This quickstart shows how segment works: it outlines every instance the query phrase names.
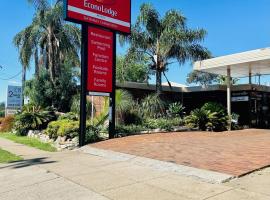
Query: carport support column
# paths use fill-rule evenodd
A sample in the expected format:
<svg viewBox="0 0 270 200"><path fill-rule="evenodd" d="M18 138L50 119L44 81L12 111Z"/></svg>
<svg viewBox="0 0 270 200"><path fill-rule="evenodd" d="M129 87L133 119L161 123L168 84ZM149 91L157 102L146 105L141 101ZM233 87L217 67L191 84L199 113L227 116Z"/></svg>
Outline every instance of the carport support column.
<svg viewBox="0 0 270 200"><path fill-rule="evenodd" d="M251 65L249 65L249 83L251 86L252 82L252 76Z"/></svg>
<svg viewBox="0 0 270 200"><path fill-rule="evenodd" d="M231 119L232 121L231 116L231 70L229 65L227 68L227 111L229 120L228 123L228 129L230 132L231 128Z"/></svg>

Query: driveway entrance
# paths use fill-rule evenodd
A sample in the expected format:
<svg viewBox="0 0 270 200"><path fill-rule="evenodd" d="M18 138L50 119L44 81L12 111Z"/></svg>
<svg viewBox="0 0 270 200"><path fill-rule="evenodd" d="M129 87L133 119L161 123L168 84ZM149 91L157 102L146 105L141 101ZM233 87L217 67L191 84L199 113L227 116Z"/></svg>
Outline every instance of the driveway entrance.
<svg viewBox="0 0 270 200"><path fill-rule="evenodd" d="M115 139L102 142L91 145L93 147L115 151L135 155L174 163L224 173L236 176L244 175L253 171L270 165L270 130L262 130L251 129L246 130L218 133L195 132L175 133L169 133L157 134L141 135Z"/></svg>

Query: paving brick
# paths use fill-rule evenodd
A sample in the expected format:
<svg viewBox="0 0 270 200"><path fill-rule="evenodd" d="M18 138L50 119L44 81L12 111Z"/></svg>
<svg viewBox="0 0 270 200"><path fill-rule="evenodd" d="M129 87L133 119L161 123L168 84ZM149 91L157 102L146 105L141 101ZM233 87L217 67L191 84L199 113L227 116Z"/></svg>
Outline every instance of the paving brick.
<svg viewBox="0 0 270 200"><path fill-rule="evenodd" d="M91 145L92 146L98 148L120 152L174 163L199 168L205 169L238 176L242 175L263 167L270 165L270 130L262 130L250 129L246 130L219 133L199 132L171 133L164 133L141 135L115 139L101 142Z"/></svg>

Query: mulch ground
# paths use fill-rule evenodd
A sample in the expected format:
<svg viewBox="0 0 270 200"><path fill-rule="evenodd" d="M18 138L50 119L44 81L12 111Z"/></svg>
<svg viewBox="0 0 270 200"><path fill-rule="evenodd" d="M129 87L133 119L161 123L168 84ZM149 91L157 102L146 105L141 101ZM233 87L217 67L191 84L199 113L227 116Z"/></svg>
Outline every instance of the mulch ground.
<svg viewBox="0 0 270 200"><path fill-rule="evenodd" d="M164 133L144 135L133 136L109 140L90 145L93 147L110 150L160 160L203 169L211 170L236 176L240 176L261 168L270 165L270 130L264 130L251 129L246 130L218 133L195 132L173 133Z"/></svg>

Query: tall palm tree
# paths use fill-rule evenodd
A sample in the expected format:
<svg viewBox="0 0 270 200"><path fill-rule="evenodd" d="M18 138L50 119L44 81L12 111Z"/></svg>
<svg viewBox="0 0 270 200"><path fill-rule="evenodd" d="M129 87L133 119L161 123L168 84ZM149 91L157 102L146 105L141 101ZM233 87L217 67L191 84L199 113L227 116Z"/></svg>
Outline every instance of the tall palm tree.
<svg viewBox="0 0 270 200"><path fill-rule="evenodd" d="M42 66L49 70L51 80L54 82L56 77L57 77L61 74L61 70L60 66L63 64L66 59L73 61L74 65L79 65L80 39L80 31L78 27L64 22L63 17L62 5L58 1L54 6L50 7L46 0L27 0L32 3L33 3L37 10L32 22L32 24L22 31L15 36L14 41L15 46L19 48L20 54L24 54L27 52L26 62L24 63L20 57L21 64L29 64L32 57L33 57L35 61L36 74L38 77L39 70L41 66ZM28 37L25 37L25 33L26 32Z"/></svg>
<svg viewBox="0 0 270 200"><path fill-rule="evenodd" d="M131 36L128 37L120 36L120 40L121 44L130 43L130 47L129 52L148 56L152 62L151 67L156 73L156 88L157 94L160 94L162 90L162 73L169 83L165 73L170 65L176 61L178 61L180 65L189 60L196 60L208 58L210 54L208 50L199 44L206 36L206 31L202 29L189 29L186 24L186 19L178 10L171 10L165 13L165 16L162 18L156 9L150 4L145 3L141 6L139 15L134 26L132 27Z"/></svg>
<svg viewBox="0 0 270 200"><path fill-rule="evenodd" d="M26 71L30 66L31 59L34 58L35 68L35 74L37 78L41 67L44 67L49 70L51 81L54 83L56 77L60 75L61 71L60 67L66 59L73 62L74 66L79 66L80 38L80 31L78 27L64 22L63 19L62 6L61 1L56 1L55 5L51 6L48 4L47 0L28 0L28 2L33 4L36 8L36 12L32 22L30 25L16 35L13 40L14 45L19 49L19 59L22 65L22 89L24 93Z"/></svg>
<svg viewBox="0 0 270 200"><path fill-rule="evenodd" d="M32 42L30 39L31 35L32 28L33 27L29 26L20 32L14 37L13 42L15 46L19 49L19 59L22 65L22 94L24 93L24 89L26 77L26 70L29 69L30 65L30 62L33 51L31 50L33 49ZM24 105L24 95L22 95L22 105Z"/></svg>

